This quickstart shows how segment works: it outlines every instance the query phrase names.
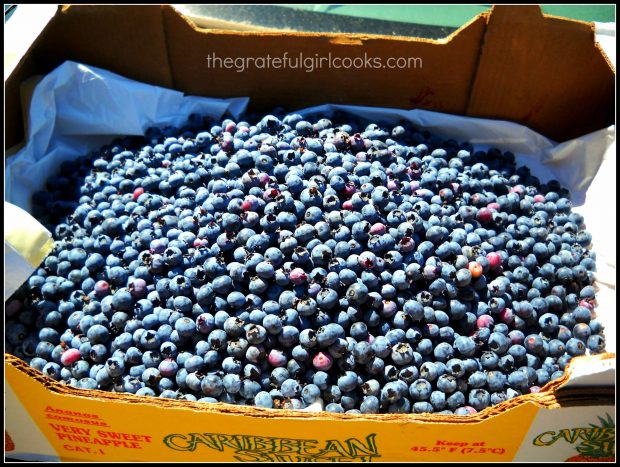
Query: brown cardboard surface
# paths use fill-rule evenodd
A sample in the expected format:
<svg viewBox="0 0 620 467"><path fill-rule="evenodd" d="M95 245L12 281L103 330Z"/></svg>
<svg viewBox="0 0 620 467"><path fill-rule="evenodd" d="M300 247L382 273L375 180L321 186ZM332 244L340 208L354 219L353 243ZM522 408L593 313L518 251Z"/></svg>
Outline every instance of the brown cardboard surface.
<svg viewBox="0 0 620 467"><path fill-rule="evenodd" d="M170 6L152 5L145 6L80 5L62 7L5 83L6 98L6 149L23 139L19 93L19 83L36 74L45 74L68 59L103 68L135 80L179 90L189 94L216 97L248 96L252 110L267 111L278 105L291 109L327 103L342 103L385 107L416 108L466 115L505 119L526 125L548 137L562 141L608 126L614 122L614 71L595 42L592 24L542 15L538 6L501 6L480 15L443 41L375 35L236 31L198 28ZM292 58L302 52L307 56L360 57L421 57L423 66L415 69L320 69L310 73L297 69L251 69L241 74L233 69L207 69L206 56L214 52L221 57L281 56L287 51Z"/></svg>
<svg viewBox="0 0 620 467"><path fill-rule="evenodd" d="M199 30L170 7L164 7L164 18L174 82L178 88L190 94L218 97L249 96L251 109L258 111L269 111L280 104L292 109L327 103L340 103L388 107L423 108L458 114L465 113L470 84L474 74L485 23L484 16L479 16L444 42L409 38L398 38L352 34L282 33L235 32L220 30ZM252 69L242 73L229 69L207 68L206 57L214 52L219 57L257 57L267 55L282 57L287 51L290 57L297 57L301 53L306 57L365 57L419 57L424 61L421 69L318 69L310 73L300 69Z"/></svg>
<svg viewBox="0 0 620 467"><path fill-rule="evenodd" d="M525 125L558 141L574 138L601 128L613 123L614 105L614 73L606 58L595 44L593 24L543 15L538 6L523 6L516 9L503 5L494 7L489 17L480 58L480 62L473 86L467 114L472 116L512 120Z"/></svg>

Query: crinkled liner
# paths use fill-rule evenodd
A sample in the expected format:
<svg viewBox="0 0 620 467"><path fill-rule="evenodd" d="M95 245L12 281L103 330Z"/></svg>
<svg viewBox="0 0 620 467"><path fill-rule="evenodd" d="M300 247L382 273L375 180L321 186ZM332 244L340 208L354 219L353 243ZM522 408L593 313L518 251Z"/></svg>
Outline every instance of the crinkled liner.
<svg viewBox="0 0 620 467"><path fill-rule="evenodd" d="M66 61L42 79L34 90L28 116L28 133L27 144L5 163L5 196L7 201L29 211L31 195L43 188L47 178L63 161L75 159L110 143L113 138L120 135L143 135L145 130L150 126L182 125L192 112L220 119L227 112L236 117L246 109L248 98L215 99L202 97L186 96L181 92L134 81L102 69L70 61Z"/></svg>
<svg viewBox="0 0 620 467"><path fill-rule="evenodd" d="M46 179L62 161L74 159L100 147L120 135L142 135L149 126L182 125L192 112L219 118L228 112L236 119L244 112L249 101L246 97L224 99L184 96L181 92L137 82L99 68L67 61L43 78L35 88L30 107L27 145L6 161L5 188L6 200L29 211L31 194L43 187ZM371 120L395 123L404 119L441 137L471 142L477 150L495 147L514 153L518 163L527 165L543 182L555 178L571 191L573 203L586 219L586 226L593 236L593 245L597 255L598 277L600 281L597 312L606 325L607 350L615 353L615 250L616 238L615 215L615 170L607 170L615 167L615 125L575 139L558 144L526 127L512 122L466 117L429 111L327 104L295 111L304 116L316 115L329 116L337 109Z"/></svg>

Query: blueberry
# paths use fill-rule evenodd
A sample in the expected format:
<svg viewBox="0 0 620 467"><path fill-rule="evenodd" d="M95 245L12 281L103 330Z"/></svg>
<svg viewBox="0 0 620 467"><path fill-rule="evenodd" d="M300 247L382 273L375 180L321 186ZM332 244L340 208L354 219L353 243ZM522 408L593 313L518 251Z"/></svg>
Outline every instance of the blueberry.
<svg viewBox="0 0 620 467"><path fill-rule="evenodd" d="M412 383L409 387L409 393L413 400L418 401L428 400L432 392L432 387L430 383L425 379L418 379Z"/></svg>
<svg viewBox="0 0 620 467"><path fill-rule="evenodd" d="M33 199L34 210L56 237L53 252L7 305L7 349L66 384L193 401L235 403L296 409L323 398L327 411L353 413L437 413L470 414L532 390L561 375L573 356L604 351L603 326L594 318L595 292L591 285L596 264L582 217L572 212L568 193L555 180L543 185L526 167L516 167L514 155L494 149L483 151L401 125L387 128L373 123L359 128L355 122L309 121L277 111L254 124L227 118L205 131L202 117L193 114L184 128L147 129L145 147L128 137L103 148L96 156L65 163ZM49 366L48 361L68 364L65 368ZM71 186L79 192L74 203Z"/></svg>

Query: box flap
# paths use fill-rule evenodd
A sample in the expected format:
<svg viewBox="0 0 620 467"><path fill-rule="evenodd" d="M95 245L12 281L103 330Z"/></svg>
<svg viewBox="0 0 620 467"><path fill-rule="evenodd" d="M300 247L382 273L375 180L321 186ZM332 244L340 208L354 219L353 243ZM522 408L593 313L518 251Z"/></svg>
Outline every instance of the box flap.
<svg viewBox="0 0 620 467"><path fill-rule="evenodd" d="M133 79L165 87L173 87L167 56L165 32L162 26L161 8L152 6L116 6L100 6L74 7L64 6L56 17L44 40L36 50L36 60L44 70L51 70L66 60L71 60L107 69Z"/></svg>
<svg viewBox="0 0 620 467"><path fill-rule="evenodd" d="M5 82L5 92L7 96L7 114L5 147L9 148L23 140L24 134L21 119L22 112L20 104L20 83L36 74L46 74L67 60L71 60L107 69L133 79L165 87L173 87L167 56L165 33L162 23L161 6L90 6L63 6L49 23L27 55L11 75Z"/></svg>
<svg viewBox="0 0 620 467"><path fill-rule="evenodd" d="M538 6L501 6L494 6L489 16L478 68L467 111L470 116L511 120L527 126L557 141L565 141L610 125L614 123L614 71L595 41L594 24L544 15Z"/></svg>

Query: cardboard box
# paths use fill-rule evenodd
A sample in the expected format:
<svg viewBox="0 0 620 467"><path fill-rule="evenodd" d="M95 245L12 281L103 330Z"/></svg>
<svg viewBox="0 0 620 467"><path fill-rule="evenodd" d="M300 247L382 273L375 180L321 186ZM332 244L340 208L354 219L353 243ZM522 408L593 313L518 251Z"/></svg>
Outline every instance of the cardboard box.
<svg viewBox="0 0 620 467"><path fill-rule="evenodd" d="M520 123L560 142L613 124L614 70L595 42L591 24L541 15L539 7L497 7L479 16L443 41L359 35L198 30L169 6L78 6L60 8L6 80L6 148L21 142L24 132L19 92L21 84L32 76L47 73L67 59L101 67L140 81L181 90L189 94L216 97L249 96L252 110L267 111L276 105L298 108L327 102L435 110L449 113L504 119ZM8 456L23 459L113 461L384 461L499 461L522 460L615 460L614 353L575 359L563 379L548 384L541 393L522 396L469 417L399 414L359 416L288 411L143 398L125 394L80 390L49 381L16 357L5 354L6 415L5 448ZM296 54L348 57L423 57L424 68L414 70L318 69L310 75L302 70L254 70L246 73L204 67L204 58L211 53L230 57L261 56L267 51L273 55ZM601 370L579 376L585 366Z"/></svg>
<svg viewBox="0 0 620 467"><path fill-rule="evenodd" d="M444 40L353 34L286 33L219 30L198 30L170 6L64 6L51 20L5 82L6 108L6 149L23 140L22 110L18 94L21 83L33 75L46 74L66 60L97 66L142 82L180 90L188 94L215 97L249 96L252 110L269 111L276 105L301 108L328 102L402 108L419 108L463 115L503 119L523 124L559 142L603 128L614 123L614 72L607 58L594 40L593 24L543 15L537 6L497 6L491 11L478 16ZM267 52L274 56L290 55L348 57L422 57L423 67L415 69L318 69L309 74L302 69L265 69L239 73L230 69L207 68L206 57L213 52L230 58L263 56Z"/></svg>

